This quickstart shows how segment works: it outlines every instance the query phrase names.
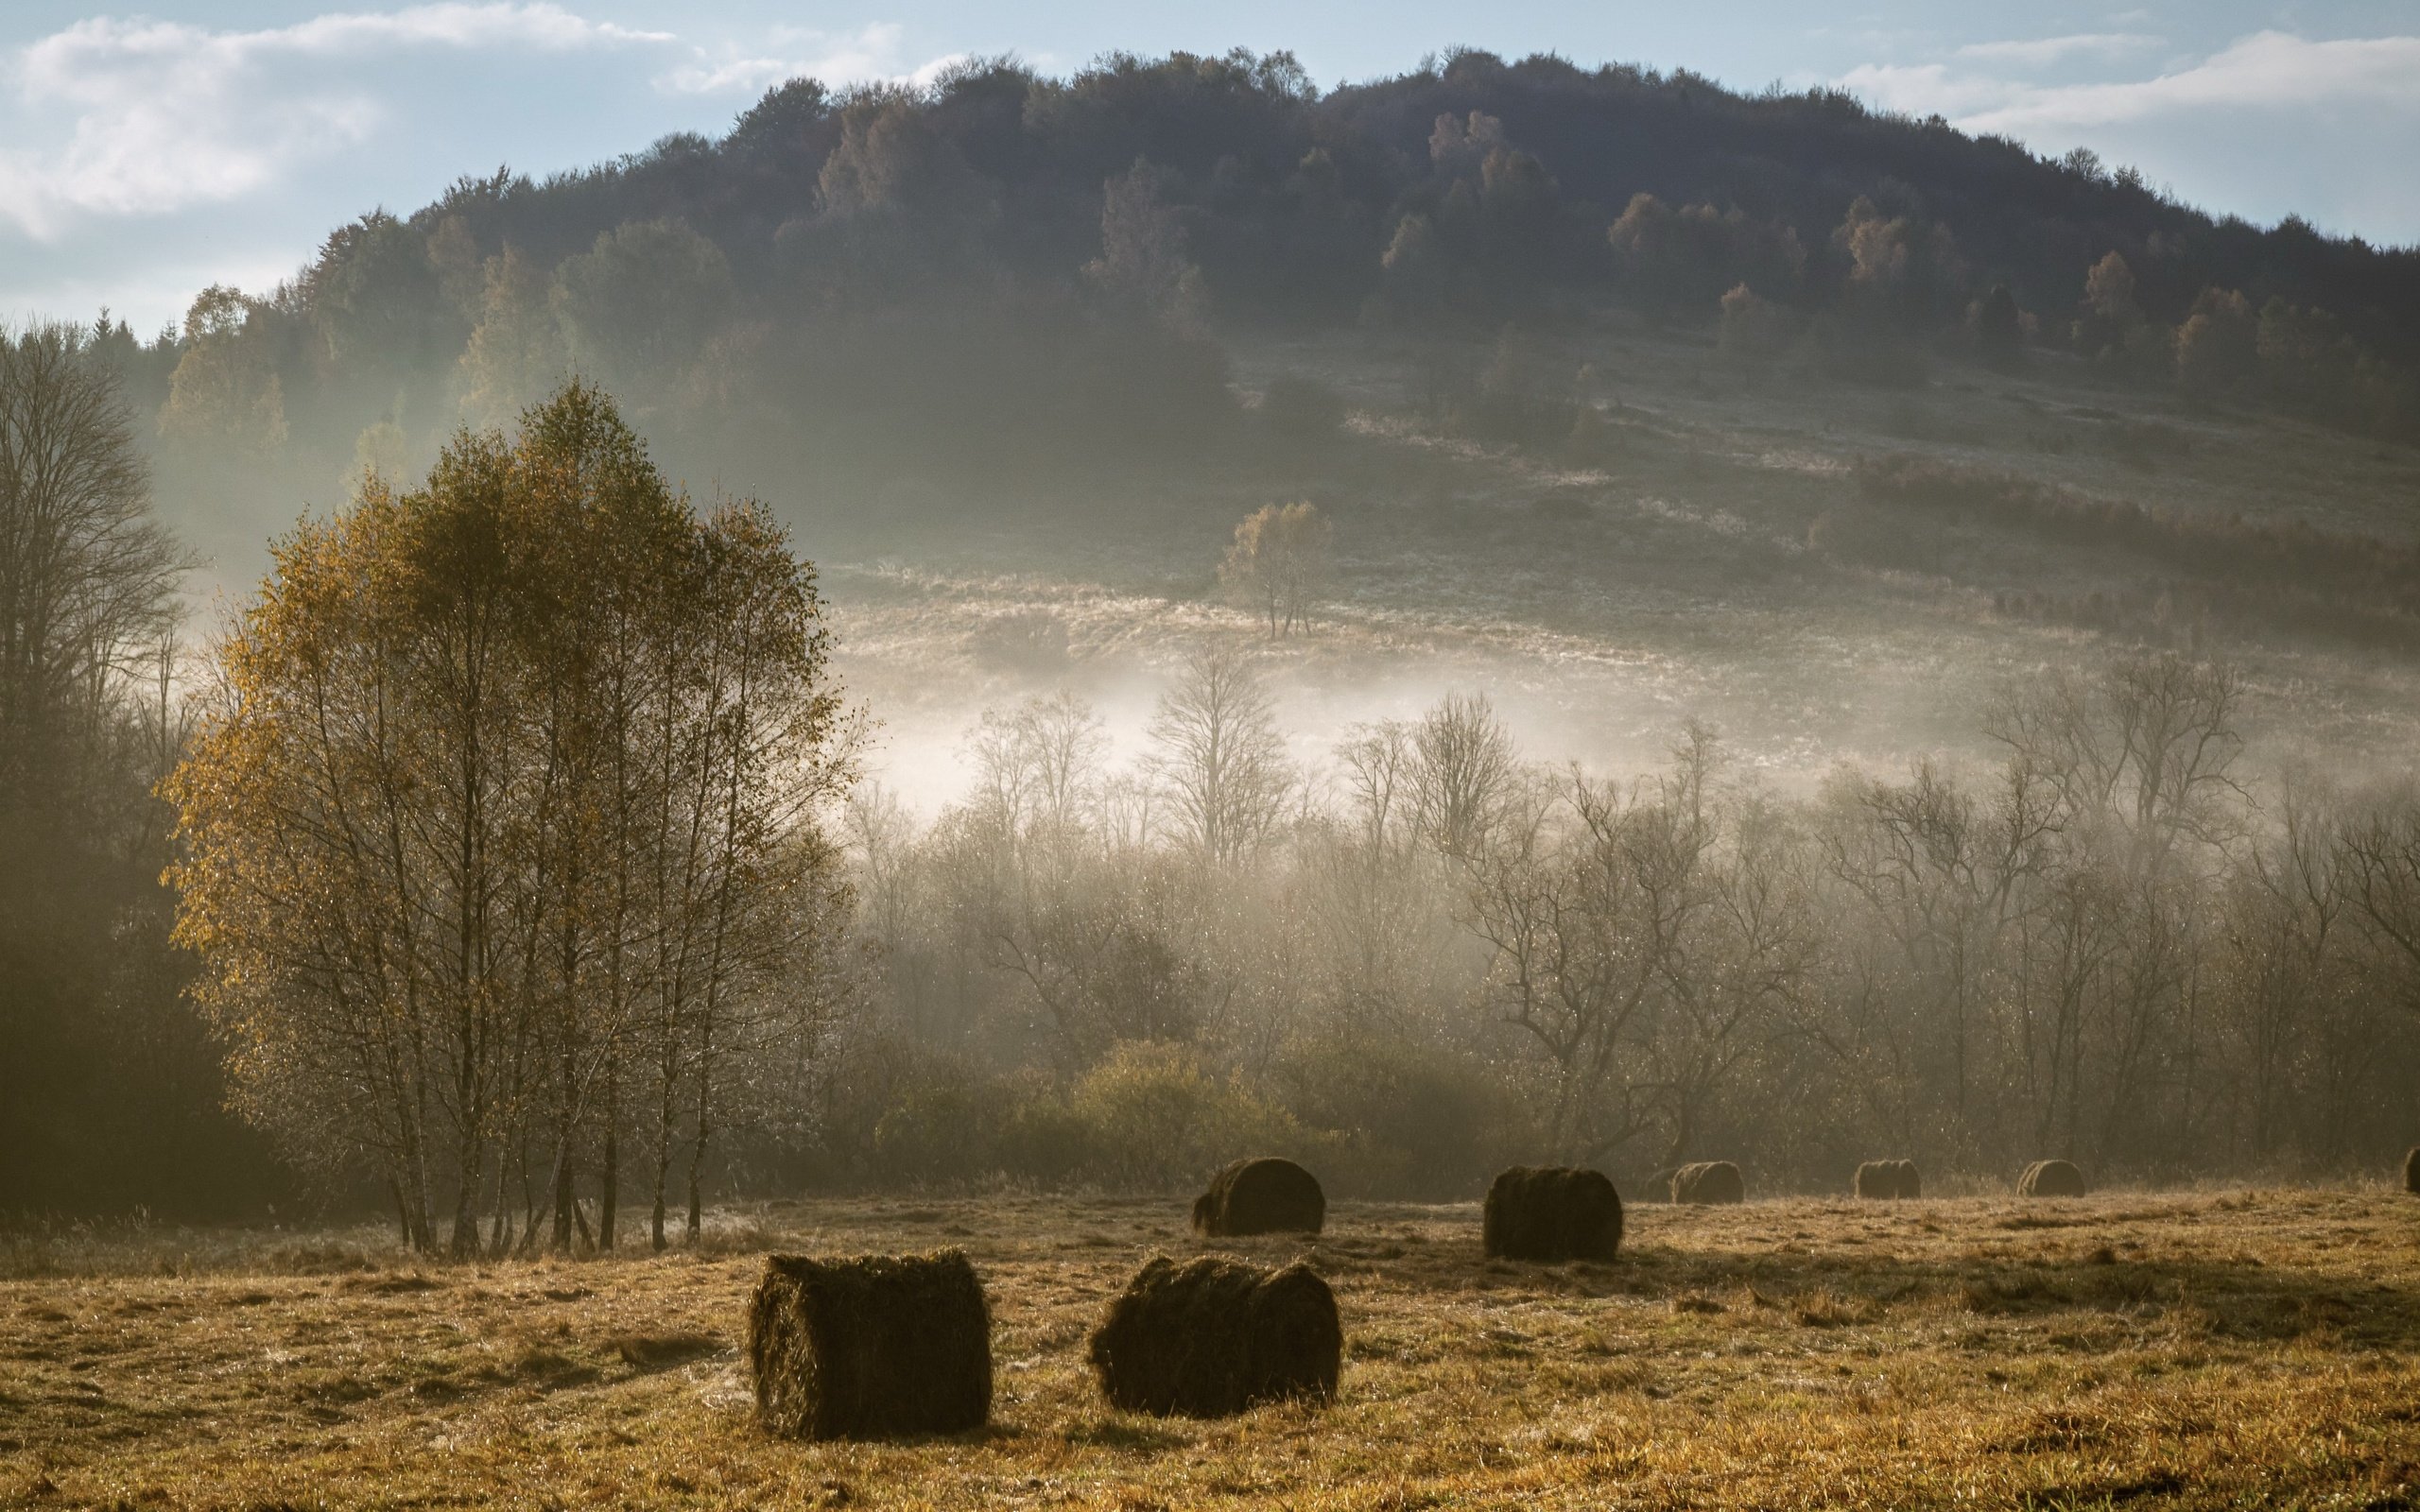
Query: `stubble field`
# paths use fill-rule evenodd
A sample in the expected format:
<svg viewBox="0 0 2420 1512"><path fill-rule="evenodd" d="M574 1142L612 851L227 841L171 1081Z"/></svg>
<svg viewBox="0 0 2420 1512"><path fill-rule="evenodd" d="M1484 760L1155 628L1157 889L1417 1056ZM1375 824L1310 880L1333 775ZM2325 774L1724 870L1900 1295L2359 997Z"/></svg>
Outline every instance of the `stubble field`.
<svg viewBox="0 0 2420 1512"><path fill-rule="evenodd" d="M1229 1246L1266 1262L1305 1253L1338 1291L1347 1339L1341 1399L1327 1410L1278 1405L1224 1422L1164 1421L1108 1411L1085 1366L1084 1338L1111 1295L1150 1252L1196 1253L1181 1200L1032 1198L783 1203L717 1213L697 1250L445 1267L412 1262L372 1230L313 1235L251 1231L0 1235L0 1503L31 1506L790 1506L1399 1509L1508 1506L2408 1506L2420 1500L2420 1201L2376 1188L2105 1194L2068 1203L1973 1196L1889 1205L1793 1197L1714 1210L1636 1205L1619 1263L1541 1267L1483 1259L1475 1207L1337 1203L1325 1236ZM994 1411L984 1433L926 1442L812 1446L770 1440L754 1426L740 1349L743 1307L768 1248L839 1253L963 1246L986 1280L994 1314Z"/></svg>

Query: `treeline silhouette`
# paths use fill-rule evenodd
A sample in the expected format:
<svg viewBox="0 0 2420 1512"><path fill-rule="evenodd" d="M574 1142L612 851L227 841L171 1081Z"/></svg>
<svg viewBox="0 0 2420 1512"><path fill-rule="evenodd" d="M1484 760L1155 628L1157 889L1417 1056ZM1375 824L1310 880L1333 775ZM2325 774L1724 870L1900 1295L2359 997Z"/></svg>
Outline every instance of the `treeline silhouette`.
<svg viewBox="0 0 2420 1512"><path fill-rule="evenodd" d="M2296 219L2269 230L2195 211L2083 151L2048 162L2014 143L1870 110L1839 92L1734 94L1693 75L1460 51L1399 77L1321 92L1288 54L1111 58L1060 78L1000 59L961 64L925 89L791 81L771 91L719 139L676 135L637 155L540 181L500 168L403 217L379 211L336 232L307 267L275 291L210 290L178 328L147 342L105 317L95 333L185 464L244 473L300 450L315 481L346 465L429 455L458 421L499 422L574 369L608 386L670 444L828 456L885 448L998 466L1198 448L1231 420L1219 331L1370 323L1439 339L1618 304L1681 325L1720 326L1726 350L1756 362L1797 351L1843 377L1906 383L1943 352L2013 363L2038 350L2075 353L2105 381L2174 385L2198 400L2271 403L2378 435L2411 435L2420 330L2420 254L2325 235Z"/></svg>

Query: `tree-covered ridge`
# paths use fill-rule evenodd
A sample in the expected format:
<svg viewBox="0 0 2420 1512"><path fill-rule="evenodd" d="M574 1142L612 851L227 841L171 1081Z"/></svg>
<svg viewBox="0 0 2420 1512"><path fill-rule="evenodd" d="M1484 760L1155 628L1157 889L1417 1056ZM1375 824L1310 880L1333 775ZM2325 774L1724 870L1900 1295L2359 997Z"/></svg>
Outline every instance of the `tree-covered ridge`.
<svg viewBox="0 0 2420 1512"><path fill-rule="evenodd" d="M720 140L676 134L642 153L541 181L500 169L403 218L378 212L338 231L293 282L263 297L211 290L178 331L143 349L122 326L102 331L161 406L163 434L267 453L295 435L425 451L458 421L496 422L575 369L607 384L640 409L708 434L740 422L734 410L805 418L862 443L893 430L927 447L936 414L968 445L1087 433L1151 446L1193 437L1226 407L1219 330L1381 323L1428 336L1617 305L1685 326L1721 322L1726 345L1762 361L1802 351L1840 376L1904 381L1932 350L2013 361L2032 348L2079 353L2108 376L2272 404L2373 433L2410 435L2420 412L2409 366L2420 355L2420 253L2326 236L2295 218L2268 231L2200 212L2082 151L2049 162L2009 141L1872 111L1840 92L1735 94L1693 75L1460 51L1401 77L1322 93L1288 55L1107 59L1061 79L1004 59L962 64L926 90L793 80L769 92Z"/></svg>

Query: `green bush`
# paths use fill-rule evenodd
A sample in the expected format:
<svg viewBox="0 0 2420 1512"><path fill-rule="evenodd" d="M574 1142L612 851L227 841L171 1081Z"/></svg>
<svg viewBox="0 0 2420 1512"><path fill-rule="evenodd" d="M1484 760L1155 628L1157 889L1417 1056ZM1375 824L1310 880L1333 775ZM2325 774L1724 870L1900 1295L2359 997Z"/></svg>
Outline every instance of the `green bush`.
<svg viewBox="0 0 2420 1512"><path fill-rule="evenodd" d="M1216 1076L1204 1068L1195 1051L1181 1045L1144 1041L1120 1045L1075 1086L1067 1102L1092 1143L1092 1175L1103 1185L1125 1190L1165 1191L1188 1187L1231 1160L1251 1155L1305 1155L1309 1142L1290 1114L1246 1090L1238 1078Z"/></svg>
<svg viewBox="0 0 2420 1512"><path fill-rule="evenodd" d="M1301 1125L1322 1132L1334 1188L1367 1195L1467 1197L1481 1190L1496 1169L1536 1157L1542 1137L1526 1101L1497 1065L1454 1047L1393 1034L1335 1032L1298 1042L1279 1064L1273 1080L1285 1090L1288 1108Z"/></svg>
<svg viewBox="0 0 2420 1512"><path fill-rule="evenodd" d="M869 1143L873 1169L883 1180L914 1185L959 1185L977 1181L997 1170L996 1151L1009 1110L1003 1084L957 1061L925 1060L896 1085L890 1106L875 1120Z"/></svg>

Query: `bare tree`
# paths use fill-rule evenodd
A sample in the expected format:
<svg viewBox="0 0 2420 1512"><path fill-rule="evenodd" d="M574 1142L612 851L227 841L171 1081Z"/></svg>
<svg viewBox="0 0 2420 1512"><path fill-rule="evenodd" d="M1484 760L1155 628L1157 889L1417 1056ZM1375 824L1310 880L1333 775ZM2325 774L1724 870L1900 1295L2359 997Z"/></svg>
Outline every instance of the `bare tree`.
<svg viewBox="0 0 2420 1512"><path fill-rule="evenodd" d="M2118 657L2096 679L2058 670L2004 696L1987 718L1985 730L2058 792L2068 823L2118 825L2136 864L2156 868L2182 841L2216 845L2231 837L2242 791L2230 773L2243 743L2234 725L2242 692L2240 674L2227 663L2194 662L2165 652Z"/></svg>
<svg viewBox="0 0 2420 1512"><path fill-rule="evenodd" d="M1654 991L1679 925L1681 903L1669 875L1652 868L1644 875L1634 832L1645 819L1627 791L1572 775L1560 782L1539 778L1526 784L1507 821L1471 868L1468 921L1494 953L1487 989L1501 1018L1546 1054L1555 1080L1547 1130L1558 1152L1574 1159L1598 1156L1626 1143L1651 1125L1651 1109L1627 1059L1638 1051L1632 1031Z"/></svg>
<svg viewBox="0 0 2420 1512"><path fill-rule="evenodd" d="M1201 859L1218 868L1236 867L1266 844L1283 814L1294 780L1265 689L1249 661L1230 646L1207 646L1188 658L1173 687L1162 696L1150 732L1154 748L1150 766L1166 792L1172 820L1182 837Z"/></svg>
<svg viewBox="0 0 2420 1512"><path fill-rule="evenodd" d="M113 372L89 351L80 328L50 323L0 335L0 783L9 793L30 796L29 784L60 774L66 742L88 742L119 682L140 672L176 619L174 590L190 563L150 512L148 483Z"/></svg>
<svg viewBox="0 0 2420 1512"><path fill-rule="evenodd" d="M1449 694L1421 718L1410 734L1414 755L1412 777L1417 827L1423 839L1445 856L1460 861L1477 852L1501 819L1519 768L1514 742L1484 695Z"/></svg>

